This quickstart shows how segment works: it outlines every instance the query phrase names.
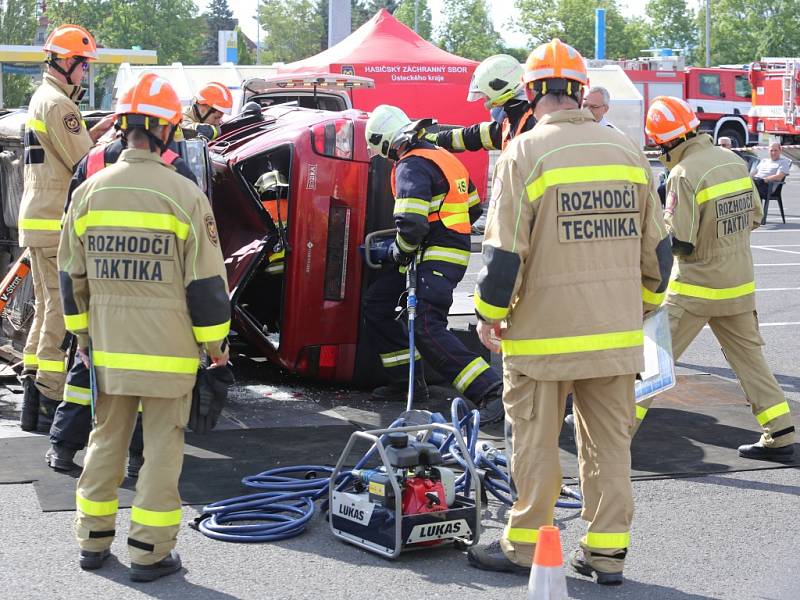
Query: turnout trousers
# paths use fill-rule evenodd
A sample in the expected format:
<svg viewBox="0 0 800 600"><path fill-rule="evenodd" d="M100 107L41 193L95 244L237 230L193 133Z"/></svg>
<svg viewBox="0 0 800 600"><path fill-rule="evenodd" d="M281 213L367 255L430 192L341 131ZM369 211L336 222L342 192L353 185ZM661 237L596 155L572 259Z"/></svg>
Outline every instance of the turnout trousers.
<svg viewBox="0 0 800 600"><path fill-rule="evenodd" d="M667 303L672 339L673 358L677 361L689 345L707 323L721 347L725 357L738 379L753 413L762 430L761 443L767 447L782 447L794 443L795 431L790 412L790 407L779 385L770 370L763 353L764 342L759 332L757 314L753 311L730 316L708 317L695 315L672 303ZM636 411L637 421L634 430L634 435L655 398L651 397L637 404Z"/></svg>
<svg viewBox="0 0 800 600"><path fill-rule="evenodd" d="M630 445L634 414L634 374L572 381L538 381L504 364L504 404L507 422L511 427L512 444L510 470L517 494L500 542L505 555L516 564L531 566L540 526L553 524L554 506L559 496L562 482L558 440L563 421L567 394L572 392L583 506L581 516L588 524L588 531L580 543L589 564L595 569L606 572L622 572L629 542L633 510L633 499L630 478Z"/></svg>
<svg viewBox="0 0 800 600"><path fill-rule="evenodd" d="M59 401L63 395L65 376L65 351L61 348L66 334L63 311L61 302L56 258L57 248L46 248L30 247L31 271L35 297L34 314L31 326L23 352L23 361L25 369L29 371L36 369L36 386L40 393L50 400Z"/></svg>
<svg viewBox="0 0 800 600"><path fill-rule="evenodd" d="M91 429L91 391L89 381L89 371L80 360L76 360L69 372L65 384L63 400L56 409L50 432L50 440L51 444L65 447L76 452L84 448L87 444ZM131 454L142 455L143 445L141 414L137 419L129 450ZM140 405L138 411L142 410Z"/></svg>
<svg viewBox="0 0 800 600"><path fill-rule="evenodd" d="M78 481L76 497L77 511L74 530L81 549L98 552L110 547L115 533L116 514L118 509L117 490L124 477L125 460L136 420L138 407L141 401L145 460L136 485L136 493L131 512L131 523L128 541L129 554L132 562L145 565L157 562L168 555L175 545L181 520L181 501L178 489L178 482L183 463L184 429L189 417L191 394L178 398L162 398L99 394L96 405L96 427L91 433L83 471Z"/></svg>
<svg viewBox="0 0 800 600"><path fill-rule="evenodd" d="M421 374L421 356L457 390L474 403L502 384L499 374L481 357L468 349L447 327L449 310L453 301L453 291L464 276L467 267L439 261L423 260L417 266L417 309L415 325L416 364L415 372ZM397 319L396 307L402 304L406 288L406 275L395 268L385 267L366 293L364 311L368 334L379 354L385 371L392 382L399 383L407 382L410 357L407 325L404 319Z"/></svg>

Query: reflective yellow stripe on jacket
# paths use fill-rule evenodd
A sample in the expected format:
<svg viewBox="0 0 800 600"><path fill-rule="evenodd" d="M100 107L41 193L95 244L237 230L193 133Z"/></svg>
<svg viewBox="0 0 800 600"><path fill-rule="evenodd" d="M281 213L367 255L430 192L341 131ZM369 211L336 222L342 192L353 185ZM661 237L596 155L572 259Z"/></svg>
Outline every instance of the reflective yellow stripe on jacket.
<svg viewBox="0 0 800 600"><path fill-rule="evenodd" d="M538 356L630 348L643 345L644 339L643 330L638 330L578 336L519 340L501 340L501 347L504 354L508 356Z"/></svg>
<svg viewBox="0 0 800 600"><path fill-rule="evenodd" d="M82 236L88 227L119 227L137 229L150 229L171 231L180 239L184 240L188 238L191 225L181 221L171 214L134 211L100 210L89 210L86 214L75 220L74 226L75 232L78 236Z"/></svg>
<svg viewBox="0 0 800 600"><path fill-rule="evenodd" d="M482 300L476 288L474 296L474 304L477 311L480 315L487 319L496 320L501 320L506 318L509 312L509 307L500 307L492 305Z"/></svg>
<svg viewBox="0 0 800 600"><path fill-rule="evenodd" d="M26 124L26 128L43 133L47 133L47 128L45 122L40 120L31 118L27 120Z"/></svg>
<svg viewBox="0 0 800 600"><path fill-rule="evenodd" d="M38 367L40 371L52 372L61 373L65 372L65 366L63 360L50 360L39 358L38 361Z"/></svg>
<svg viewBox="0 0 800 600"><path fill-rule="evenodd" d="M61 220L59 219L22 218L19 223L19 227L24 230L57 231L61 231Z"/></svg>
<svg viewBox="0 0 800 600"><path fill-rule="evenodd" d="M753 183L749 176L713 185L708 187L698 192L695 196L697 204L701 204L714 199L731 194L752 190Z"/></svg>
<svg viewBox="0 0 800 600"><path fill-rule="evenodd" d="M228 335L230 328L230 319L224 323L211 326L193 326L192 329L197 342L209 342L223 340Z"/></svg>
<svg viewBox="0 0 800 600"><path fill-rule="evenodd" d="M80 331L88 328L88 311L73 315L64 315L65 328L70 331Z"/></svg>
<svg viewBox="0 0 800 600"><path fill-rule="evenodd" d="M136 354L109 352L96 350L93 354L94 363L98 367L129 370L182 374L195 374L199 365L199 357L182 357Z"/></svg>
<svg viewBox="0 0 800 600"><path fill-rule="evenodd" d="M658 306L660 306L665 298L666 292L657 293L651 291L643 286L642 287L642 298L644 302Z"/></svg>
<svg viewBox="0 0 800 600"><path fill-rule="evenodd" d="M468 266L470 255L469 251L450 247L438 246L428 246L425 250L421 261L441 261L463 266Z"/></svg>
<svg viewBox="0 0 800 600"><path fill-rule="evenodd" d="M647 183L647 175L644 168L629 165L615 164L605 165L554 168L546 171L526 186L528 199L532 202L543 196L547 188L558 185L592 182L615 181L626 181L641 184Z"/></svg>
<svg viewBox="0 0 800 600"><path fill-rule="evenodd" d="M711 288L672 280L669 284L669 290L680 295L710 300L724 300L737 298L751 294L755 292L755 281L729 288Z"/></svg>

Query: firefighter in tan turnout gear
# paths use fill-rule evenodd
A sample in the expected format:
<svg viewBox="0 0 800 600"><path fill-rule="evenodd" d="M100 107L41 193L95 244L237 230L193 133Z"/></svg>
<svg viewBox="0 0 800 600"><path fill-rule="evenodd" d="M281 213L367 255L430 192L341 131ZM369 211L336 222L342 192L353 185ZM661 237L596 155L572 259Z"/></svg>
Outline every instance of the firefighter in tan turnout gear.
<svg viewBox="0 0 800 600"><path fill-rule="evenodd" d="M220 124L224 115L230 115L233 107L233 97L229 89L224 84L216 82L210 82L198 91L191 105L184 111L178 135L190 139L201 135L209 140L215 140L221 133Z"/></svg>
<svg viewBox="0 0 800 600"><path fill-rule="evenodd" d="M56 255L64 206L73 169L94 143L113 123L113 117L105 119L89 132L86 128L77 105L85 91L80 85L88 67L88 62L96 59L96 44L90 33L78 25L61 25L50 34L43 47L46 57L46 67L41 84L32 97L29 105L24 140L24 191L19 214L19 245L29 249L35 298L34 316L23 352L23 378L24 394L21 428L49 432L55 410L62 397L65 378L65 332L58 286Z"/></svg>
<svg viewBox="0 0 800 600"><path fill-rule="evenodd" d="M758 443L739 446L739 455L747 458L779 460L792 457L795 432L788 402L765 361L756 311L753 261L750 246L750 231L759 226L762 216L762 207L744 162L730 151L714 146L710 136L696 133L700 121L686 102L675 97L657 97L652 103L647 114L646 131L662 148L662 162L671 170L666 185L666 222L671 235L673 252L677 258L677 275L670 283L666 301L671 324L673 357L676 361L707 323L720 344L724 355L737 376L763 433ZM645 416L653 398L637 404L637 426Z"/></svg>
<svg viewBox="0 0 800 600"><path fill-rule="evenodd" d="M204 345L215 366L227 364L226 336L229 330L230 308L225 271L214 220L208 200L197 186L164 163L161 157L181 119L179 98L168 82L150 73L140 79L129 104L118 103L117 112L128 145L117 160L74 190L59 248L61 292L68 329L78 336L79 356L96 371L96 425L91 434L83 471L77 486L75 531L80 547L80 566L85 569L98 569L109 555L115 531L118 485L122 482L125 458L141 401L145 461L137 482L128 541L132 581L149 581L178 570L182 564L174 548L181 519L178 479L182 468L184 427L187 423L198 365L200 345Z"/></svg>
<svg viewBox="0 0 800 600"><path fill-rule="evenodd" d="M518 493L500 541L470 549L468 556L471 565L488 570L529 573L540 526L551 525L562 482L558 443L568 391L573 391L584 518L589 530L572 556L573 569L585 575L595 574L600 584L619 584L630 540L633 502L630 480L630 433L634 423L634 378L643 368L643 312L655 309L668 282L672 258L659 200L647 160L625 135L596 123L590 111L579 109L588 74L578 51L556 39L533 50L526 64L524 83L538 122L535 128L511 140L496 168L483 248L483 268L479 274L475 296L479 335L486 346L503 352L505 411L513 432L510 471Z"/></svg>

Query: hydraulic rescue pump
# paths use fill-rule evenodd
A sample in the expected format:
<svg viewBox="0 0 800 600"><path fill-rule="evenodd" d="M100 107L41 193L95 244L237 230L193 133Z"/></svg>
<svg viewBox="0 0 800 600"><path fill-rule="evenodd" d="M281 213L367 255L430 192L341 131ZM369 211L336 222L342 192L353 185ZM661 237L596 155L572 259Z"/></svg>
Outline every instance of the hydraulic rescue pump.
<svg viewBox="0 0 800 600"><path fill-rule="evenodd" d="M360 437L375 442L374 449L383 464L373 468L352 470L349 482L332 487L330 517L331 528L335 536L392 559L405 549L437 546L458 541L468 544L476 543L479 533L479 493L471 494L477 501L456 493L457 477L465 477L445 466L440 450L426 439L434 429L445 429L445 435L455 435L463 443L457 432L449 426L435 424L387 430L354 433L339 462L347 456L354 441ZM473 473L472 482L477 481L477 473ZM337 481L335 471L330 481ZM471 462L466 469L474 470Z"/></svg>

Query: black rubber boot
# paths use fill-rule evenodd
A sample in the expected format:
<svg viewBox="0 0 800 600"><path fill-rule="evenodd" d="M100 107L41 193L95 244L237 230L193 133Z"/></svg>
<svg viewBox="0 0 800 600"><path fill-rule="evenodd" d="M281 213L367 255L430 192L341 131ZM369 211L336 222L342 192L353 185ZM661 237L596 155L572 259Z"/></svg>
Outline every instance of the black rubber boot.
<svg viewBox="0 0 800 600"><path fill-rule="evenodd" d="M605 572L594 569L586 560L583 549L574 550L570 558L570 563L574 571L590 578L594 576L597 583L603 585L615 586L623 583L623 572Z"/></svg>
<svg viewBox="0 0 800 600"><path fill-rule="evenodd" d="M39 404L38 417L36 429L37 432L49 434L59 402L51 399L39 392Z"/></svg>
<svg viewBox="0 0 800 600"><path fill-rule="evenodd" d="M21 377L23 392L23 398L20 421L20 426L23 431L35 431L37 428L39 409L39 392L34 383L35 374L29 374Z"/></svg>
<svg viewBox="0 0 800 600"><path fill-rule="evenodd" d="M515 563L508 559L503 552L499 540L486 545L482 545L470 547L467 553L468 561L470 565L481 570L529 575L531 570L530 566L526 567Z"/></svg>
<svg viewBox="0 0 800 600"><path fill-rule="evenodd" d="M777 462L791 460L794 454L794 445L790 445L776 448L764 446L760 441L758 443L739 446L737 454L741 457L760 460L779 461Z"/></svg>
<svg viewBox="0 0 800 600"><path fill-rule="evenodd" d="M140 565L132 562L129 573L130 580L140 582L150 582L180 570L182 566L181 560L177 551L172 550L169 555L160 561L151 565Z"/></svg>
<svg viewBox="0 0 800 600"><path fill-rule="evenodd" d="M57 471L71 471L80 467L74 463L74 457L76 450L66 447L62 444L52 444L45 456L45 460L50 467Z"/></svg>
<svg viewBox="0 0 800 600"><path fill-rule="evenodd" d="M407 398L408 388L408 383L393 383L388 385L379 387L372 391L371 400L382 401L406 402ZM427 386L424 381L417 380L414 387L414 404L423 404L429 402L429 394Z"/></svg>
<svg viewBox="0 0 800 600"><path fill-rule="evenodd" d="M103 564L110 556L110 549L106 549L99 552L94 552L80 549L79 562L81 569L86 570L96 570L103 566Z"/></svg>
<svg viewBox="0 0 800 600"><path fill-rule="evenodd" d="M144 463L144 456L141 454L136 454L129 451L128 461L126 469L126 473L127 477L132 478L138 478L139 472Z"/></svg>
<svg viewBox="0 0 800 600"><path fill-rule="evenodd" d="M502 422L505 418L505 413L502 398L502 384L486 393L482 399L477 404L480 415L480 421L482 425L488 425Z"/></svg>

